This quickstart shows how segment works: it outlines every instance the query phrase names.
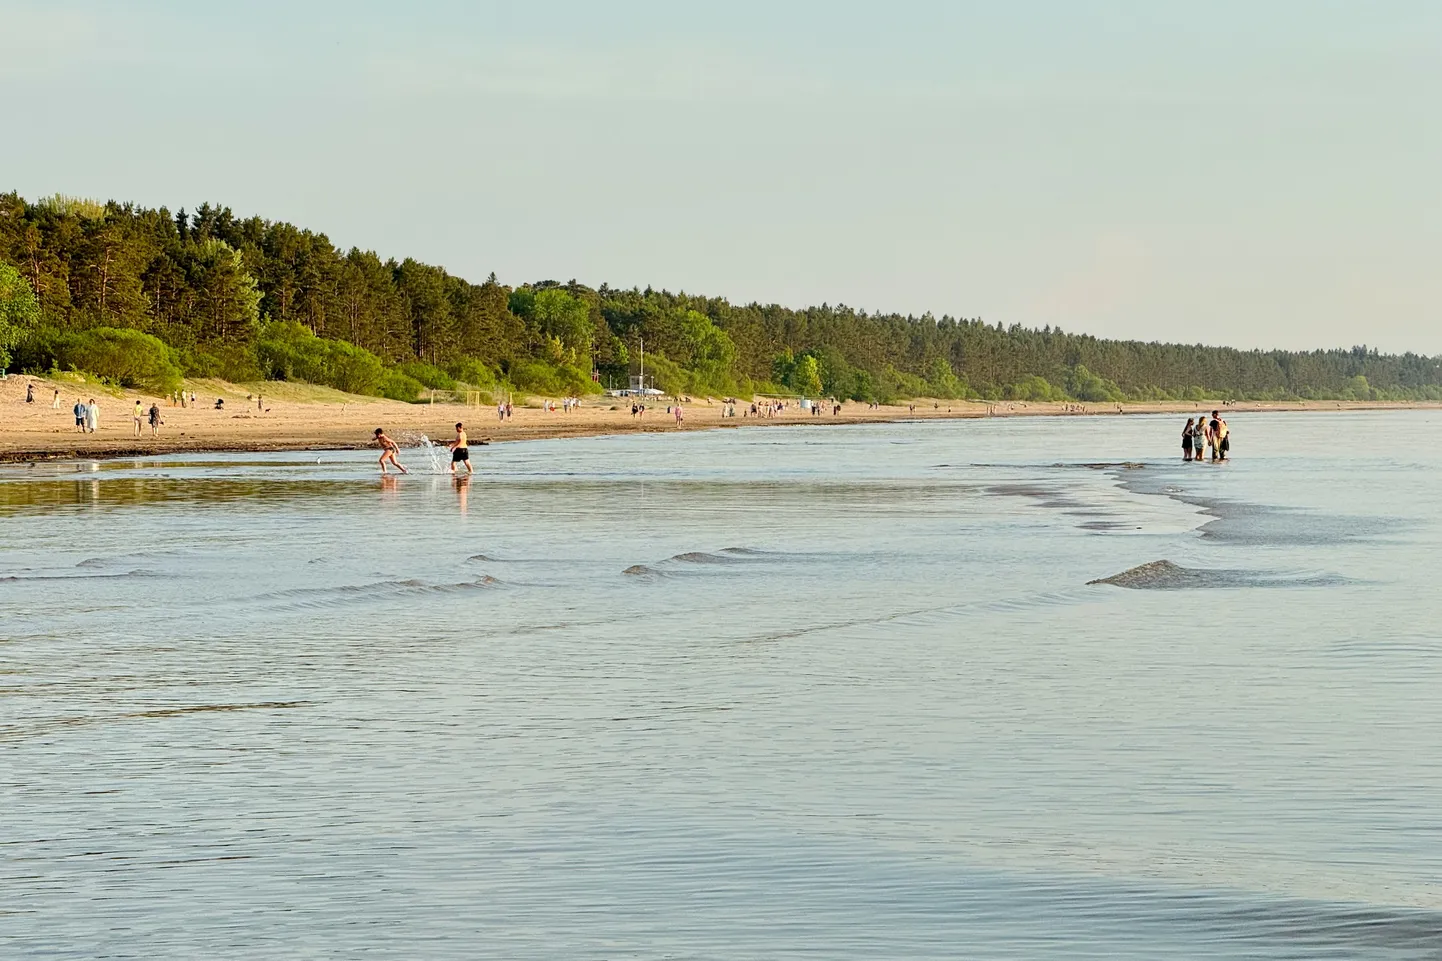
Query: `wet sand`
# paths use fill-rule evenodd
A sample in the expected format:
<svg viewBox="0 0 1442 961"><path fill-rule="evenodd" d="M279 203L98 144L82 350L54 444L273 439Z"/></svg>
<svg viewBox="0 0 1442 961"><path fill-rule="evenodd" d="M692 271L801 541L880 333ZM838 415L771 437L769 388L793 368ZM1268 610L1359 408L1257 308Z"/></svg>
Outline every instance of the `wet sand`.
<svg viewBox="0 0 1442 961"><path fill-rule="evenodd" d="M412 404L347 394L306 385L267 384L260 398L247 400L247 388L205 381L193 383L199 405L183 408L145 392L120 392L94 385L12 375L0 387L0 461L84 457L115 457L184 452L350 449L369 447L372 430L379 426L404 445L416 443L422 433L436 440L449 438L457 421L465 422L473 443L644 432L795 425L833 425L892 422L917 419L1120 414L1116 404L1072 404L1011 401L929 401L873 408L852 401L835 414L828 408L820 416L797 409L794 401L779 415L769 418L743 417L739 403L736 418L723 417L720 399L697 398L684 406L684 422L677 424L660 399L641 417L631 416L629 399L587 397L580 409L566 413L516 406L513 417L499 421L494 407L443 403ZM1442 405L1315 401L1239 403L1225 408L1229 415L1246 412L1410 408ZM1184 417L1220 406L1219 402L1148 402L1122 405L1123 414L1174 413ZM76 431L72 409L76 400L94 397L102 409L99 428L94 434ZM132 413L137 397L146 409L158 400L164 423L157 436L145 424L137 438ZM24 403L26 384L35 384L35 404ZM51 407L54 388L60 388L60 410ZM213 408L218 397L225 400L224 410Z"/></svg>

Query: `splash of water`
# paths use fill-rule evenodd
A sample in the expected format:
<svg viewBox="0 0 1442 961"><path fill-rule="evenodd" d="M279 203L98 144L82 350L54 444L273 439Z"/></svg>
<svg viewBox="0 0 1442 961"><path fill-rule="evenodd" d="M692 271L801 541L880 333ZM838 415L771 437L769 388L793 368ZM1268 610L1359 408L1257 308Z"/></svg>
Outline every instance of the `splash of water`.
<svg viewBox="0 0 1442 961"><path fill-rule="evenodd" d="M419 446L422 452L428 459L431 473L438 474L446 472L448 463L447 450L444 446L433 443L424 433L419 436Z"/></svg>

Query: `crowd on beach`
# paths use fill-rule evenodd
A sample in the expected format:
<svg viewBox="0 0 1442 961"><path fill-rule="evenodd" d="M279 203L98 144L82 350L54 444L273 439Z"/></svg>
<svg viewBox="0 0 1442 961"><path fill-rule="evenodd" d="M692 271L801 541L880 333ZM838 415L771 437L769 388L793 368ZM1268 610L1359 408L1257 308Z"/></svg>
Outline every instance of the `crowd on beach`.
<svg viewBox="0 0 1442 961"><path fill-rule="evenodd" d="M1204 451L1210 448L1212 461L1226 461L1230 456L1230 429L1217 410L1212 410L1210 418L1202 416L1189 419L1182 432L1182 443L1184 454L1184 460L1201 462L1204 458Z"/></svg>

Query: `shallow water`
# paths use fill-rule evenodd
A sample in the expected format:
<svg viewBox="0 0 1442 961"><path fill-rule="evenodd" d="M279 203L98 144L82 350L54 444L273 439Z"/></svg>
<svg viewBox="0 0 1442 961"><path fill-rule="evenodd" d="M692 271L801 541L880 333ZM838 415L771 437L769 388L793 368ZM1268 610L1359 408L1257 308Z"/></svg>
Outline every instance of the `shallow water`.
<svg viewBox="0 0 1442 961"><path fill-rule="evenodd" d="M1442 638L1434 592L1442 527L1436 412L1234 416L1235 462L1221 467L1180 463L1177 418L1086 418L762 429L506 444L478 450L470 484L423 473L382 482L366 453L182 457L0 468L0 956L23 958L1442 958ZM1160 560L1120 585L1090 583Z"/></svg>

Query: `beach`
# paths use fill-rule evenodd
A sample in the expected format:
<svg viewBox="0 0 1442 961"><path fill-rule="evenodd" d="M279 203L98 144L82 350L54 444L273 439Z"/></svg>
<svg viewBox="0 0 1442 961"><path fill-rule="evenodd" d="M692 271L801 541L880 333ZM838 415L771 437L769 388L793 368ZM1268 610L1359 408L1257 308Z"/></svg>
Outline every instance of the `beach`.
<svg viewBox="0 0 1442 961"><path fill-rule="evenodd" d="M720 398L695 398L684 404L684 419L679 425L667 411L668 399L654 398L644 416L632 417L630 398L589 397L569 413L516 404L513 416L500 422L494 406L450 403L407 403L348 394L309 385L278 382L237 386L214 381L186 382L197 397L197 405L183 408L147 391L124 391L97 384L11 374L0 386L0 461L85 457L96 458L192 452L352 449L370 447L373 429L381 427L405 447L417 445L421 436L449 438L457 421L465 422L473 443L670 431L793 425L836 425L930 419L1042 416L1119 416L1118 405L1005 401L918 400L913 403L879 406L847 401L835 415L828 406L820 415L799 408L793 399L775 417L742 417L746 405L736 404L736 418L724 417ZM1403 409L1440 406L1435 404L1306 401L1237 403L1223 408L1230 414L1249 412ZM1184 417L1221 406L1221 401L1128 403L1121 406L1121 414L1174 413ZM94 398L102 408L98 430L92 434L76 431L72 411L75 401ZM132 412L137 398L145 409L158 402L164 424L154 437L147 424L136 437ZM23 402L28 384L34 384L35 403ZM60 409L52 409L53 391L60 388ZM224 409L215 409L216 399L224 399Z"/></svg>

